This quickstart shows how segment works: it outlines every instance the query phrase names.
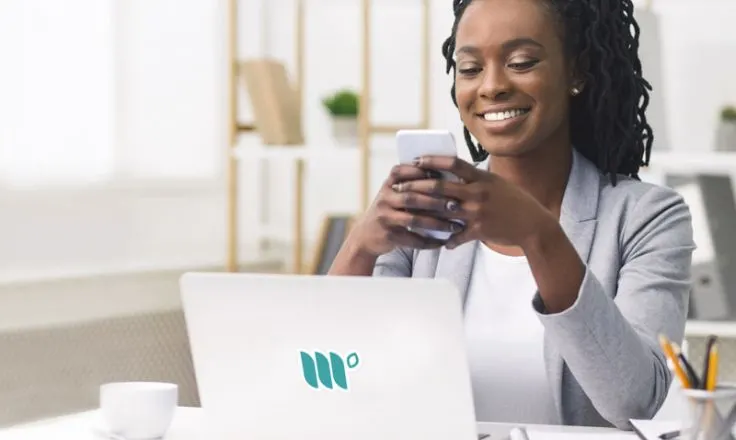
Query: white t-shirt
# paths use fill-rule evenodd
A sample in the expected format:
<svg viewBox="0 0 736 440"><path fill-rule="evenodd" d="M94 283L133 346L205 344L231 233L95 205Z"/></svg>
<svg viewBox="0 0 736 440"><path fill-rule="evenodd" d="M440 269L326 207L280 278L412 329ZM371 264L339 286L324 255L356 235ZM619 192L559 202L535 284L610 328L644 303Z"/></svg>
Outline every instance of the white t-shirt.
<svg viewBox="0 0 736 440"><path fill-rule="evenodd" d="M480 242L475 260L470 282L465 310L465 327L477 420L483 422L559 424L549 382L547 378L543 353L543 342L544 330L536 315L531 303L537 287L526 258L509 256L497 253Z"/></svg>

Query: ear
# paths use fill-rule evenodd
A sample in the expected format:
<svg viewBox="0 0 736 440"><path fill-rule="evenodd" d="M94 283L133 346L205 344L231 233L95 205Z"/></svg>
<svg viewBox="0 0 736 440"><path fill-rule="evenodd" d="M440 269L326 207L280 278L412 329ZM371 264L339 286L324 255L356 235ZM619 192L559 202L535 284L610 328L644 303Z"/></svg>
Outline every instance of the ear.
<svg viewBox="0 0 736 440"><path fill-rule="evenodd" d="M569 88L571 96L577 96L584 90L585 84L585 74L589 69L589 59L582 55L571 60L569 67Z"/></svg>

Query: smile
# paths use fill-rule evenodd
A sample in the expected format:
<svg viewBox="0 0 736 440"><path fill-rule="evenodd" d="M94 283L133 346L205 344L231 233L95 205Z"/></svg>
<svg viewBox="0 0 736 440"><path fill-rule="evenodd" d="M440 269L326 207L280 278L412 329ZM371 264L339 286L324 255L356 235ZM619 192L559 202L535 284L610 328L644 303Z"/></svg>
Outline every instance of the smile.
<svg viewBox="0 0 736 440"><path fill-rule="evenodd" d="M529 107L524 109L513 109L505 111L499 112L487 112L479 116L483 117L487 121L503 121L519 117L529 112L530 111Z"/></svg>

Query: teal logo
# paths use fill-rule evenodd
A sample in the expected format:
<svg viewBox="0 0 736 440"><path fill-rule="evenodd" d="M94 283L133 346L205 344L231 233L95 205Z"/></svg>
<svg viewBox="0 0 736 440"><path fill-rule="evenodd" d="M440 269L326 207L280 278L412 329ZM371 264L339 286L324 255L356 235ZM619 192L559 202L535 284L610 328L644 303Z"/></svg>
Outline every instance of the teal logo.
<svg viewBox="0 0 736 440"><path fill-rule="evenodd" d="M313 355L303 351L300 352L302 369L304 380L313 388L319 390L320 386L329 389L339 388L343 390L348 390L348 385L347 370L357 368L359 361L358 353L352 353L347 356L345 360L339 355L333 352L326 355L317 351Z"/></svg>

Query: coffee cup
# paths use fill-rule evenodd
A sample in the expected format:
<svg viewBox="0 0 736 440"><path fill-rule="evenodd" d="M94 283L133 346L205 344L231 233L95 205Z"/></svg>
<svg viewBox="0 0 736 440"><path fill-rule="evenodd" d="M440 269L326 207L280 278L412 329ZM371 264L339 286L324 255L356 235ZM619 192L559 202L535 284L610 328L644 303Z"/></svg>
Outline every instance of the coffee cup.
<svg viewBox="0 0 736 440"><path fill-rule="evenodd" d="M149 440L162 438L169 429L176 409L178 405L178 386L172 383L154 382L114 382L101 385L99 395L100 411L105 430L110 434L130 440Z"/></svg>

